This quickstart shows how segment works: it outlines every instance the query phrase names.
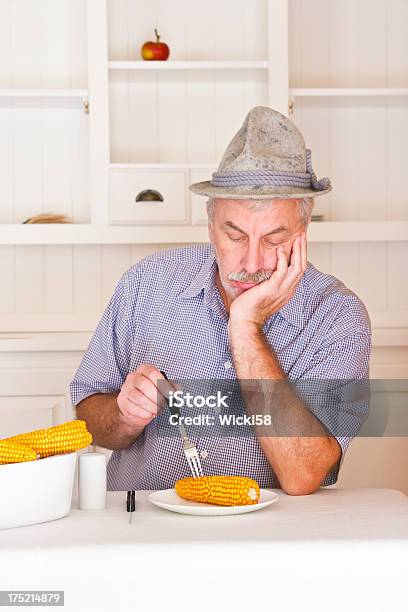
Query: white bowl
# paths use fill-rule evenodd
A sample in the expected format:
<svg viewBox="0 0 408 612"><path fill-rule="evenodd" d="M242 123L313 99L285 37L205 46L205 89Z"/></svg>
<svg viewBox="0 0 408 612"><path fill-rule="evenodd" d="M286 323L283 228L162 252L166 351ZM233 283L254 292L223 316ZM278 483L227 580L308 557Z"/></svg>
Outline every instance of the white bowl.
<svg viewBox="0 0 408 612"><path fill-rule="evenodd" d="M70 511L77 453L73 452L32 461L13 464L0 465L0 529L40 523L57 519L63 517Z"/></svg>

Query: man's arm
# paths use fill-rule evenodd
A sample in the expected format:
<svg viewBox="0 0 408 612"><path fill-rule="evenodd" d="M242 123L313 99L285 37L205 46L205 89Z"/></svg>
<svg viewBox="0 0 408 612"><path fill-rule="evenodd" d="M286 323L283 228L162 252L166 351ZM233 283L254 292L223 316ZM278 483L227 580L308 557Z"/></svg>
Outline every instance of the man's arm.
<svg viewBox="0 0 408 612"><path fill-rule="evenodd" d="M289 263L281 245L277 250L277 268L269 279L239 296L231 303L228 327L229 338L238 380L259 380L262 389L262 381L276 382L271 400L272 406L267 408L272 415L271 435L264 437L255 432L267 459L278 478L281 486L287 493L297 495L312 493L318 488L329 471L341 459L341 450L337 440L333 438L292 389L289 383L285 383L285 375L274 352L268 345L263 333L262 327L267 318L282 307L293 295L307 265L306 231L301 233L293 242ZM251 393L247 393L242 389L247 410L252 411Z"/></svg>
<svg viewBox="0 0 408 612"><path fill-rule="evenodd" d="M318 488L328 473L341 458L341 449L336 439L328 434L326 429L303 402L291 386L285 382L286 376L276 356L258 326L248 323L237 325L230 321L230 340L238 380L258 380L267 382L267 396L272 402L267 408L267 413L272 415L272 423L268 428L268 436L257 435L260 446L277 477L283 490L289 494L300 495L312 493ZM259 412L259 405L253 392L253 388L246 393L244 383L241 388L248 413Z"/></svg>
<svg viewBox="0 0 408 612"><path fill-rule="evenodd" d="M169 382L165 380L160 371L148 364L140 364L136 370L128 374L119 392L92 394L78 403L76 408L78 418L85 420L89 431L92 435L94 444L110 449L119 450L129 447L164 406L166 401L166 393L172 388ZM157 386L159 379L162 382L160 392Z"/></svg>
<svg viewBox="0 0 408 612"><path fill-rule="evenodd" d="M109 449L116 450L120 450L131 446L143 429L130 426L125 420L119 409L117 401L118 393L114 394L95 394L88 397L83 400L77 405L76 410L77 417L86 421L88 431L93 435L93 444Z"/></svg>

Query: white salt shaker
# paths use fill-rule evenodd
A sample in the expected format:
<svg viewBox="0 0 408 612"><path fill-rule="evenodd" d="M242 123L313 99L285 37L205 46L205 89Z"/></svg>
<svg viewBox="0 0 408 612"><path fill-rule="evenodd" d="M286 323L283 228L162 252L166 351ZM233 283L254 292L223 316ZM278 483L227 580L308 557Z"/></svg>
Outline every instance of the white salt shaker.
<svg viewBox="0 0 408 612"><path fill-rule="evenodd" d="M106 465L106 455L102 453L92 452L79 454L78 484L79 492L79 508L82 510L97 510L106 508L106 494L107 488Z"/></svg>

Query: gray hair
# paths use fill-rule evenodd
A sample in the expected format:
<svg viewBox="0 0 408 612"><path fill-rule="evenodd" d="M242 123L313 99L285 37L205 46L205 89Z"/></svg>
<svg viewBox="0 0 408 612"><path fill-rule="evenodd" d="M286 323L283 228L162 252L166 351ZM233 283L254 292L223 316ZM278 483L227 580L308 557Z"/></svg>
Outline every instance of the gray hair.
<svg viewBox="0 0 408 612"><path fill-rule="evenodd" d="M297 199L299 211L305 228L309 224L314 203L313 198L301 198ZM208 219L211 224L214 219L215 197L209 196L206 204ZM252 205L250 207L251 210L261 210L266 208L270 206L271 200L254 200Z"/></svg>

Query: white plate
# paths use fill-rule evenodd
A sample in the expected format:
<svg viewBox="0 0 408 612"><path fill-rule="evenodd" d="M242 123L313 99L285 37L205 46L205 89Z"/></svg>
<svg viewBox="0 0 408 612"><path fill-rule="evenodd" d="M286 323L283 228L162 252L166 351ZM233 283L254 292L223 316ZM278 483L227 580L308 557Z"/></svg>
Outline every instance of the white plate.
<svg viewBox="0 0 408 612"><path fill-rule="evenodd" d="M256 511L266 507L277 501L278 495L270 490L264 489L260 489L260 500L257 504L253 504L241 506L221 506L195 502L183 499L178 495L174 489L166 489L157 491L149 494L148 498L151 503L162 508L170 511L184 514L199 515L226 515L241 514Z"/></svg>

